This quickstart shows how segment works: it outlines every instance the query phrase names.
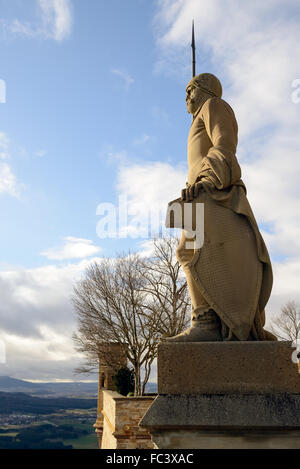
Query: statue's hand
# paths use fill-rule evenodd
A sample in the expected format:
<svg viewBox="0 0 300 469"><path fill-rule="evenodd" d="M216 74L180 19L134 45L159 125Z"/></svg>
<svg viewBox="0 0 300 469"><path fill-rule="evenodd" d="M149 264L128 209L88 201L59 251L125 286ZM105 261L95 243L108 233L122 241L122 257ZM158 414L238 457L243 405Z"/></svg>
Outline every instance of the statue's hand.
<svg viewBox="0 0 300 469"><path fill-rule="evenodd" d="M187 187L181 191L181 200L184 201L189 202L193 200L193 199L197 197L202 187L202 183L200 182L196 182L195 184L191 185L187 185Z"/></svg>

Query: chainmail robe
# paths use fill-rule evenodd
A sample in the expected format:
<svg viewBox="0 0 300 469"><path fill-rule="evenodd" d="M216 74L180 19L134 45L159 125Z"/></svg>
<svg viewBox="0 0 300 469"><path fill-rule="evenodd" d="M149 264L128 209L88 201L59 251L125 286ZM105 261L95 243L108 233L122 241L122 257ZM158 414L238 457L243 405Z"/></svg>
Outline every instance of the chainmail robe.
<svg viewBox="0 0 300 469"><path fill-rule="evenodd" d="M268 252L247 199L245 186L241 179L241 170L235 155L238 129L234 113L230 106L221 98L207 96L194 117L188 139L188 186L201 180L203 188L198 196L192 203L204 202L204 246L200 249L185 249L186 234L184 230L176 255L185 272L192 299L194 310L207 311L210 307L217 313L222 325L223 340L272 340L264 330L265 318L264 309L270 295L273 281L271 264Z"/></svg>

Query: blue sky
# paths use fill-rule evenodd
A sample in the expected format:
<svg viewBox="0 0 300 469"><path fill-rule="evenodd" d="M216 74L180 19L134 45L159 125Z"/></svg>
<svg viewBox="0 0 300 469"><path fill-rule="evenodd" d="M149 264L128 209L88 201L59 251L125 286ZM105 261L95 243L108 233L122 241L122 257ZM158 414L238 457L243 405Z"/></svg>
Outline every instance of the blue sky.
<svg viewBox="0 0 300 469"><path fill-rule="evenodd" d="M178 196L186 180L186 143L191 120L185 109L185 87L190 78L190 59L191 21L195 18L197 57L197 72L213 72L220 78L224 89L224 97L234 108L239 124L238 156L251 203L271 255L274 271L274 287L267 311L269 319L280 311L280 306L290 299L300 300L299 288L300 260L299 119L300 103L293 96L292 82L300 76L300 8L297 0L267 0L263 2L251 2L210 0L31 0L0 0L0 79L6 82L6 103L0 103L0 209L2 220L0 235L1 250L0 269L1 317L0 338L6 351L6 360L0 367L0 373L35 379L72 379L72 371L77 362L71 338L76 325L69 299L73 283L91 260L129 249L146 249L145 238L99 239L96 231L99 218L96 213L98 204L108 202L117 204L119 196L127 195L130 213L142 214L150 206L163 211L168 201ZM131 220L131 232L136 231Z"/></svg>
<svg viewBox="0 0 300 469"><path fill-rule="evenodd" d="M60 244L62 236L71 236L93 240L98 245L96 233L96 207L100 202L115 201L115 188L117 172L117 161L108 162L108 156L126 150L129 157L144 161L184 160L186 143L184 137L188 127L184 102L184 87L152 71L158 53L153 45L152 19L154 12L154 3L145 1L111 2L90 1L88 7L80 0L72 4L73 20L72 33L64 40L59 41L26 35L11 35L2 39L1 56L1 75L6 80L8 102L0 107L2 129L10 140L11 168L16 178L19 194L18 198L3 194L0 200L0 209L5 215L5 229L1 230L1 244L5 249L4 263L29 267L44 265L47 260L39 254L50 246ZM18 16L37 21L37 9L33 0L25 3L31 5L30 13L24 9L24 3L1 1L1 16L9 21ZM102 242L101 246L108 255L119 249L119 242ZM182 139L174 140L174 131L183 135Z"/></svg>

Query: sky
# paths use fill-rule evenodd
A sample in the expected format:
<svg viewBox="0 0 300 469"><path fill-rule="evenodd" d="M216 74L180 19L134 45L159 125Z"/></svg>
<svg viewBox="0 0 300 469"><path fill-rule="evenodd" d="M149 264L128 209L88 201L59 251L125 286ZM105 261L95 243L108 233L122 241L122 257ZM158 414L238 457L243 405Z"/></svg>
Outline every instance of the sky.
<svg viewBox="0 0 300 469"><path fill-rule="evenodd" d="M70 300L74 283L81 277L89 263L104 256L112 257L129 249L144 252L149 233L137 225L151 206L153 213L165 210L167 202L179 196L187 177L186 146L191 119L185 108L185 87L191 77L191 22L195 19L197 73L208 72L216 74L222 82L225 100L233 107L239 124L238 158L251 205L270 253L274 272L273 291L266 310L268 324L288 300L300 301L299 283L300 275L300 148L299 133L300 101L300 6L298 0L271 0L246 2L238 0L46 0L0 0L0 206L1 220L0 243L0 375L43 381L82 379L72 373L81 358L74 349L72 335L76 330L76 318ZM103 216L106 210L117 213L120 200L128 203L128 225L127 234L113 226L103 238Z"/></svg>

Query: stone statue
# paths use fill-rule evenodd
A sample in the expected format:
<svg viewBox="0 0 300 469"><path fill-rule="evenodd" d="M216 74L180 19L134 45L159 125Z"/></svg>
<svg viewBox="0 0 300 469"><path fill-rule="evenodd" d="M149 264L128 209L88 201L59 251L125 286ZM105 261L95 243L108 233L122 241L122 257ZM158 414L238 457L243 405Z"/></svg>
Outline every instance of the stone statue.
<svg viewBox="0 0 300 469"><path fill-rule="evenodd" d="M264 330L265 318L264 309L271 293L273 278L269 255L246 196L246 189L241 177L241 170L236 157L238 128L233 109L222 98L222 86L217 77L206 72L193 78L186 88L187 111L194 116L188 139L188 179L186 187L182 192L181 200L192 204L204 202L204 245L200 248L190 246L195 238L190 238L188 232L184 230L176 253L177 258L184 270L192 302L191 327L182 333L165 340L176 342L220 341L237 340L241 341L260 340L278 340L269 332Z"/></svg>

